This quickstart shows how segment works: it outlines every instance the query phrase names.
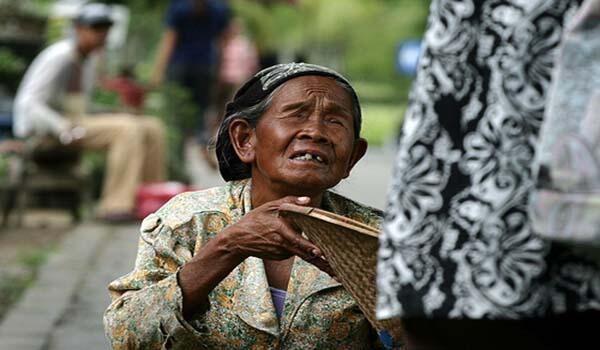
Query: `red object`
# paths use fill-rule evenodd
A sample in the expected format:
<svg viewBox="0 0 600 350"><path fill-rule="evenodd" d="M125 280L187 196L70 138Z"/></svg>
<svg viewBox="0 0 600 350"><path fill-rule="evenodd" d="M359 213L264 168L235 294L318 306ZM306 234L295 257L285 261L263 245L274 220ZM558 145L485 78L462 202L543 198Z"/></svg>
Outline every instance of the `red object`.
<svg viewBox="0 0 600 350"><path fill-rule="evenodd" d="M143 106L146 90L141 85L131 78L123 77L118 77L104 80L102 84L103 88L109 91L113 91L118 94L123 105L134 108L140 108Z"/></svg>
<svg viewBox="0 0 600 350"><path fill-rule="evenodd" d="M149 183L141 185L138 189L136 196L135 218L142 219L156 211L173 197L178 194L185 192L194 190L194 188L178 182L160 182L156 183Z"/></svg>

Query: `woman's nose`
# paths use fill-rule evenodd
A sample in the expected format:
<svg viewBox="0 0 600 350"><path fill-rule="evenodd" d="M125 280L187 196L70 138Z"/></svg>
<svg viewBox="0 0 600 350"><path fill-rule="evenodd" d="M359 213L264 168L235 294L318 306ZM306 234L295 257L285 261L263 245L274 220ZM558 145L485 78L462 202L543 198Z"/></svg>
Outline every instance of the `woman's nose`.
<svg viewBox="0 0 600 350"><path fill-rule="evenodd" d="M329 142L329 138L325 129L323 119L317 116L312 116L307 119L302 128L298 136L301 138L309 138L317 142Z"/></svg>

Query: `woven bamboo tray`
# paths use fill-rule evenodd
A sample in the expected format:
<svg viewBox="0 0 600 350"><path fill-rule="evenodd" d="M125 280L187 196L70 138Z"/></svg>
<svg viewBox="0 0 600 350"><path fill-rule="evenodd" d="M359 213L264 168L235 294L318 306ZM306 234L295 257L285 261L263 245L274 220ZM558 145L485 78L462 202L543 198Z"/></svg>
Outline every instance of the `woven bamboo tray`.
<svg viewBox="0 0 600 350"><path fill-rule="evenodd" d="M401 334L399 320L377 320L375 316L376 292L376 271L379 230L346 217L316 208L300 206L286 203L281 205L280 210L281 215L292 219L308 238L320 248L326 259L339 278L342 285L354 298L367 319L377 331L385 330L396 336Z"/></svg>

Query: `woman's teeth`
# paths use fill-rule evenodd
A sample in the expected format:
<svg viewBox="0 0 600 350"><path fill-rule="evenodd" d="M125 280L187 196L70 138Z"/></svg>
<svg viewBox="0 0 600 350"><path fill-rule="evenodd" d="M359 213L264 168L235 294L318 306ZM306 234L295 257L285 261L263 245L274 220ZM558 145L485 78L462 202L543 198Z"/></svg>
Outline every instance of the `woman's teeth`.
<svg viewBox="0 0 600 350"><path fill-rule="evenodd" d="M295 160L304 160L308 161L315 160L318 162L322 163L323 161L323 160L320 156L316 155L311 155L313 154L306 153L306 154L294 157Z"/></svg>

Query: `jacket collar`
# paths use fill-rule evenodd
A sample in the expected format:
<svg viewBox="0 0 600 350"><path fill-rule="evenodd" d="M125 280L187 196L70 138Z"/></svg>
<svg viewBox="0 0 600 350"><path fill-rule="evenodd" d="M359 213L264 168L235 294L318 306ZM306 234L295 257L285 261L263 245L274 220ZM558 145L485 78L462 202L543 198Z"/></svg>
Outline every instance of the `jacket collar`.
<svg viewBox="0 0 600 350"><path fill-rule="evenodd" d="M251 257L245 260L241 273L240 287L234 297L233 309L236 314L245 322L252 327L268 333L277 337L282 331L290 326L303 302L311 296L324 290L341 286L341 284L314 266L299 258L295 258L290 278L282 319L278 321L272 300L262 259Z"/></svg>

